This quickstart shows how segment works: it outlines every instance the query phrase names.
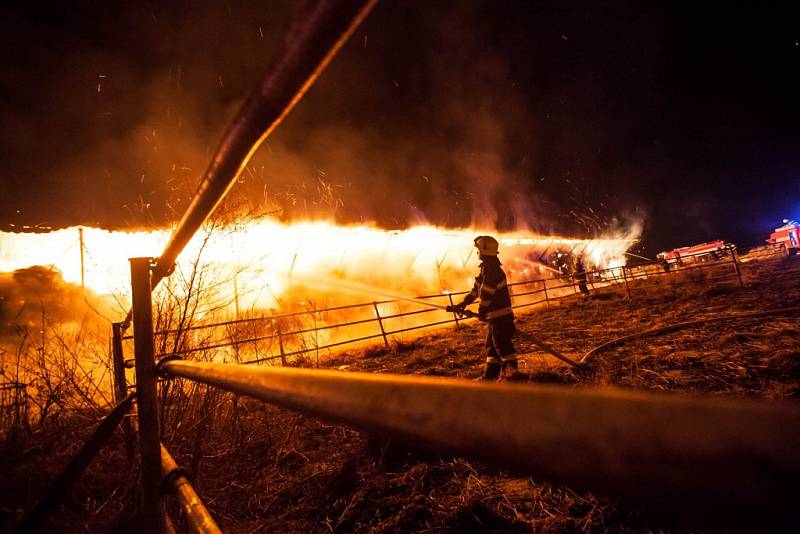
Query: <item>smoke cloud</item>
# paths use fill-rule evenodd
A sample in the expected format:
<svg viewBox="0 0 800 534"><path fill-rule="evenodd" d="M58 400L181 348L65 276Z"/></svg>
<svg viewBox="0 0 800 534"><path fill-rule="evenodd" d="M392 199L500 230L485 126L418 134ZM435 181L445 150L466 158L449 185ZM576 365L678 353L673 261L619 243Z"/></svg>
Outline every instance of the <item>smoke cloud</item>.
<svg viewBox="0 0 800 534"><path fill-rule="evenodd" d="M472 226L597 234L611 222L605 215L593 216L574 200L566 199L591 225L560 209L547 178L539 176L545 164L540 156L542 110L552 98L532 99L541 90L522 57L507 54L517 46L514 36L505 37L485 21L487 5L388 6L379 6L301 103L252 160L227 203L230 209L249 214L274 213L284 220L323 218L343 223L370 222L399 229L421 221L452 227ZM20 208L22 220L57 225L91 224L109 227L154 227L172 223L185 207L225 127L278 48L294 10L293 3L271 5L201 3L183 6L124 7L119 11L88 8L63 14L74 29L67 37L70 45L37 57L39 70L22 69L41 94L38 108L12 112L19 140L12 163L10 194L1 201L4 213ZM25 20L32 34L52 40L47 22ZM60 200L45 211L40 200L43 194ZM46 84L59 83L63 90L57 93L41 88L41 76ZM416 42L407 43L411 31Z"/></svg>
<svg viewBox="0 0 800 534"><path fill-rule="evenodd" d="M63 281L59 271L40 266L35 266L8 273L0 273L0 338L8 338L18 334L23 329L41 330L43 320L59 323L79 321L87 309L83 299L83 293L80 287Z"/></svg>

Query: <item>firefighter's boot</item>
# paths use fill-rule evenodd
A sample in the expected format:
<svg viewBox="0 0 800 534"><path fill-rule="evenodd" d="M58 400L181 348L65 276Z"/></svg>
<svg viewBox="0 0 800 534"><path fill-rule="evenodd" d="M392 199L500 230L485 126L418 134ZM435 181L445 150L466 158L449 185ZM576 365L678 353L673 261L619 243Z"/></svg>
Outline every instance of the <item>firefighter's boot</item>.
<svg viewBox="0 0 800 534"><path fill-rule="evenodd" d="M504 357L503 360L501 375L505 380L514 381L527 380L527 375L519 372L518 369L518 362L514 354Z"/></svg>
<svg viewBox="0 0 800 534"><path fill-rule="evenodd" d="M487 356L483 375L480 379L486 381L499 379L502 367L502 363L500 359L496 356Z"/></svg>
<svg viewBox="0 0 800 534"><path fill-rule="evenodd" d="M502 358L502 363L503 371L507 372L510 374L516 373L518 370L518 362L515 354L511 354Z"/></svg>

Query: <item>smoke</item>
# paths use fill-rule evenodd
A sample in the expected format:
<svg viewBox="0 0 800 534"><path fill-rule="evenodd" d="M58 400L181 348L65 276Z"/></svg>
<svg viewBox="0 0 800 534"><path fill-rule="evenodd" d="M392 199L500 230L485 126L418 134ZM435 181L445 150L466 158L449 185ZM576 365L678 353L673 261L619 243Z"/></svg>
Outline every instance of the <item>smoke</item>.
<svg viewBox="0 0 800 534"><path fill-rule="evenodd" d="M269 177L267 190L273 192L270 199L285 219L333 216L338 222L372 222L394 229L421 221L442 226L511 229L543 229L552 218L527 182L523 167L532 161L513 161L528 142L536 125L510 72L509 60L485 46L488 32L479 25L480 14L475 8L426 13L411 10L409 25L417 27L426 55L409 58L390 51L395 35L385 35L386 20L377 19L346 49L312 92L253 161ZM334 115L325 107L332 93L350 92L353 101L333 106L346 108ZM245 183L236 193L252 199ZM396 100L407 105L398 113Z"/></svg>
<svg viewBox="0 0 800 534"><path fill-rule="evenodd" d="M487 5L379 5L287 120L254 156L226 203L229 210L250 215L274 213L284 220L331 219L341 223L368 222L399 229L421 221L441 226L536 230L541 232L583 230L568 213L565 221L540 175L547 165L541 158L542 99L532 99L539 91L522 57L510 55L517 43L485 21ZM26 187L21 177L2 206L32 211L25 220L60 225L88 224L109 227L164 227L181 215L224 129L278 48L294 9L293 3L277 4L265 10L261 4L197 4L186 6L159 6L66 14L68 22L87 33L69 33L71 45L44 59L46 82L61 81L62 95L43 94L50 106L15 118L21 130L44 136L48 158L36 158L43 143L20 143L11 176L43 176L38 187ZM31 32L47 42L52 32L45 22L35 22ZM45 211L40 200L43 194L60 200ZM41 129L53 112L55 128ZM412 30L415 43L407 43Z"/></svg>
<svg viewBox="0 0 800 534"><path fill-rule="evenodd" d="M0 341L11 341L26 332L35 332L38 336L46 325L84 322L88 320L92 322L99 318L92 310L81 287L64 281L57 269L40 266L33 266L8 273L0 273ZM94 301L93 295L88 291L87 296ZM101 304L93 303L93 306L106 307Z"/></svg>

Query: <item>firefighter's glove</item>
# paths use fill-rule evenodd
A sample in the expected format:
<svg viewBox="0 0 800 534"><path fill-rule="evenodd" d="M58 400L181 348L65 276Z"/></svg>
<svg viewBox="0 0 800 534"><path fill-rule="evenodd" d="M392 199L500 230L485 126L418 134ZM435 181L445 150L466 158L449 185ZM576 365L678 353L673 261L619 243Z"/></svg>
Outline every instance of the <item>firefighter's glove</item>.
<svg viewBox="0 0 800 534"><path fill-rule="evenodd" d="M450 305L446 307L446 311L451 313L455 313L459 315L463 315L465 310L465 306L462 302L462 304L452 305Z"/></svg>

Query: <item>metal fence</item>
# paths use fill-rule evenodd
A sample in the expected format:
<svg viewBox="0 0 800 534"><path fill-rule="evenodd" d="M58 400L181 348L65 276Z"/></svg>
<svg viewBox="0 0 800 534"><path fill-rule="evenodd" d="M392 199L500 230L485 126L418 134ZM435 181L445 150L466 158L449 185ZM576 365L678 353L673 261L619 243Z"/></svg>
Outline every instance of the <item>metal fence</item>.
<svg viewBox="0 0 800 534"><path fill-rule="evenodd" d="M196 353L229 349L229 360L248 365L278 360L285 366L289 357L325 352L371 341L380 341L389 348L391 338L410 332L449 325L458 326L467 319L435 308L458 303L467 291L417 296L414 300L430 302L433 306L428 307L403 300L384 300L212 323L156 332L157 346L176 346L176 350L156 356L186 357ZM714 259L703 253L684 257L681 264L665 267L665 262L651 262L572 274L549 278L513 282L508 284L514 310L523 310L538 306L549 306L580 294L617 293L626 298L632 298L638 291L657 286L731 282L743 285L735 248L723 249ZM348 321L327 321L328 316L344 313L356 318ZM320 333L336 332L334 341L319 343ZM184 338L167 344L163 338ZM115 350L122 352L122 343L113 343ZM124 359L121 354L114 357L118 363ZM241 357L242 351L255 357ZM402 307L411 307L410 311L400 311ZM122 340L132 340L133 336L127 335Z"/></svg>
<svg viewBox="0 0 800 534"><path fill-rule="evenodd" d="M760 260L776 259L789 256L789 250L784 243L775 243L777 244L760 245L748 247L744 249L740 252L740 262L746 262Z"/></svg>

